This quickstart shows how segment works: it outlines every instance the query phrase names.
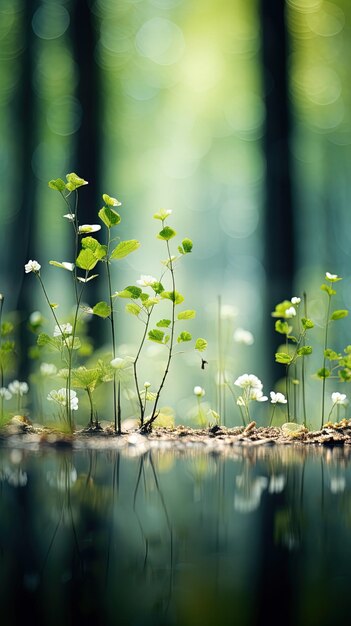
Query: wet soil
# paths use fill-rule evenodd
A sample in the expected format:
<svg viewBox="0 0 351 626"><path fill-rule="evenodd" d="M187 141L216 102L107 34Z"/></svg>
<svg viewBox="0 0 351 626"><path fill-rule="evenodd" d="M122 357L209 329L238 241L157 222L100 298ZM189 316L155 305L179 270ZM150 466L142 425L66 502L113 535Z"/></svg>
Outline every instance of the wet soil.
<svg viewBox="0 0 351 626"><path fill-rule="evenodd" d="M188 450L193 448L203 451L220 453L234 448L287 446L310 447L351 447L351 422L345 420L335 424L329 424L319 431L309 431L300 425L295 431L284 428L272 427L258 427L254 421L247 426L230 428L217 426L205 429L197 429L181 426L173 428L155 428L145 435L133 427L125 428L121 435L117 435L109 424L98 428L86 428L69 435L52 429L32 425L22 418L16 417L5 427L0 430L0 446L13 447L19 446L39 449L46 446L60 448L87 449L118 449L127 448L131 450L146 451L150 449Z"/></svg>

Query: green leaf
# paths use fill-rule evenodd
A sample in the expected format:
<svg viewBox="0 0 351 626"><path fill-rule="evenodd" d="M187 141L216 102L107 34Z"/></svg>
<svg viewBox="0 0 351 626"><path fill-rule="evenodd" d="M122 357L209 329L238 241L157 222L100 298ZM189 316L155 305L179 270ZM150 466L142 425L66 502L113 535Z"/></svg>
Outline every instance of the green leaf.
<svg viewBox="0 0 351 626"><path fill-rule="evenodd" d="M162 298L171 300L173 302L177 305L177 304L181 304L184 300L184 298L179 292L175 291L164 291L160 294Z"/></svg>
<svg viewBox="0 0 351 626"><path fill-rule="evenodd" d="M176 231L171 228L172 227L166 226L159 232L159 233L157 236L159 239L167 241L174 237L176 235Z"/></svg>
<svg viewBox="0 0 351 626"><path fill-rule="evenodd" d="M37 341L37 345L41 347L45 346L46 345L50 345L56 347L58 347L58 342L53 338L47 334L45 333L40 333L38 336Z"/></svg>
<svg viewBox="0 0 351 626"><path fill-rule="evenodd" d="M302 317L304 318L301 319L301 323L304 329L309 330L307 329L311 329L314 327L314 323L311 319Z"/></svg>
<svg viewBox="0 0 351 626"><path fill-rule="evenodd" d="M350 382L351 380L351 369L347 368L344 369L340 370L339 369L338 375L341 381L344 382Z"/></svg>
<svg viewBox="0 0 351 626"><path fill-rule="evenodd" d="M348 316L349 313L348 310L335 310L331 315L331 320L338 320Z"/></svg>
<svg viewBox="0 0 351 626"><path fill-rule="evenodd" d="M182 255L187 254L192 252L193 244L192 240L188 238L186 238L182 241L182 245L180 246L178 246L178 250Z"/></svg>
<svg viewBox="0 0 351 626"><path fill-rule="evenodd" d="M85 389L89 388L89 390L93 391L98 383L102 383L101 376L101 372L98 368L94 368L88 369L82 366L72 370L72 386Z"/></svg>
<svg viewBox="0 0 351 626"><path fill-rule="evenodd" d="M105 203L108 207L115 206L121 206L121 203L115 198L111 197L107 194L103 194L102 197Z"/></svg>
<svg viewBox="0 0 351 626"><path fill-rule="evenodd" d="M66 175L67 183L65 186L69 191L73 191L78 188L84 185L88 184L89 183L80 177L75 173L71 173Z"/></svg>
<svg viewBox="0 0 351 626"><path fill-rule="evenodd" d="M185 310L181 312L177 315L178 320L183 320L194 319L196 316L196 311L194 310Z"/></svg>
<svg viewBox="0 0 351 626"><path fill-rule="evenodd" d="M161 319L160 321L156 323L156 326L160 328L168 328L170 326L171 322L171 320L167 319Z"/></svg>
<svg viewBox="0 0 351 626"><path fill-rule="evenodd" d="M161 210L153 215L153 218L156 219L163 221L171 214L171 210L161 209Z"/></svg>
<svg viewBox="0 0 351 626"><path fill-rule="evenodd" d="M107 227L108 228L110 228L119 224L121 220L121 218L119 214L114 210L108 206L104 206L106 207L102 207L98 213L99 218L100 218Z"/></svg>
<svg viewBox="0 0 351 626"><path fill-rule="evenodd" d="M138 316L140 313L142 309L141 308L138 304L134 303L127 303L125 307L125 310L133 315Z"/></svg>
<svg viewBox="0 0 351 626"><path fill-rule="evenodd" d="M98 262L98 260L92 250L88 248L81 250L76 260L76 265L80 268L89 271L95 267Z"/></svg>
<svg viewBox="0 0 351 626"><path fill-rule="evenodd" d="M14 328L14 325L10 322L3 322L1 325L1 337L4 337L9 334L13 332Z"/></svg>
<svg viewBox="0 0 351 626"><path fill-rule="evenodd" d="M111 259L121 259L125 257L140 247L140 242L136 240L129 240L127 241L121 241L117 246L112 252L110 256Z"/></svg>
<svg viewBox="0 0 351 626"><path fill-rule="evenodd" d="M152 284L152 288L156 294L162 294L160 293L164 292L164 288L161 282L156 282Z"/></svg>
<svg viewBox="0 0 351 626"><path fill-rule="evenodd" d="M154 330L149 331L148 336L149 340L159 343L163 343L164 333L164 332L157 329L152 329Z"/></svg>
<svg viewBox="0 0 351 626"><path fill-rule="evenodd" d="M300 356L306 356L311 354L312 352L312 347L308 345L300 347L297 351L297 355Z"/></svg>
<svg viewBox="0 0 351 626"><path fill-rule="evenodd" d="M177 339L177 341L178 343L191 341L192 340L192 336L189 332L185 331L181 332Z"/></svg>
<svg viewBox="0 0 351 626"><path fill-rule="evenodd" d="M16 342L7 340L8 341L4 341L1 346L1 351L5 353L13 351L15 347L15 343Z"/></svg>
<svg viewBox="0 0 351 626"><path fill-rule="evenodd" d="M95 305L92 309L93 314L103 318L107 318L111 313L111 308L106 302L102 301L95 304Z"/></svg>
<svg viewBox="0 0 351 626"><path fill-rule="evenodd" d="M320 288L321 290L326 292L329 296L332 296L336 294L336 292L331 286L324 284L322 284Z"/></svg>
<svg viewBox="0 0 351 626"><path fill-rule="evenodd" d="M96 258L100 260L106 256L107 250L107 246L100 244L100 242L93 237L89 236L81 239L82 248L91 250Z"/></svg>
<svg viewBox="0 0 351 626"><path fill-rule="evenodd" d="M325 359L326 358L330 360L339 360L341 357L341 355L337 353L333 350L329 348L327 348L324 352Z"/></svg>
<svg viewBox="0 0 351 626"><path fill-rule="evenodd" d="M65 190L66 186L65 182L60 178L56 179L54 179L49 181L48 184L49 188L56 190L62 193Z"/></svg>
<svg viewBox="0 0 351 626"><path fill-rule="evenodd" d="M156 297L149 297L148 299L143 302L144 307L147 309L158 304L159 303L159 299Z"/></svg>
<svg viewBox="0 0 351 626"><path fill-rule="evenodd" d="M119 292L117 292L117 296L121 298L126 298L137 299L141 296L142 292L143 291L139 288L135 286L128 286L123 290Z"/></svg>
<svg viewBox="0 0 351 626"><path fill-rule="evenodd" d="M287 365L291 363L293 359L294 358L290 355L284 352L278 352L275 354L275 358L276 362Z"/></svg>
<svg viewBox="0 0 351 626"><path fill-rule="evenodd" d="M322 379L328 378L330 376L331 372L326 368L322 368L317 371L317 376Z"/></svg>
<svg viewBox="0 0 351 626"><path fill-rule="evenodd" d="M288 335L290 334L292 330L292 326L291 326L285 321L280 320L282 319L278 319L275 323L275 328L276 332L277 332L284 335Z"/></svg>
<svg viewBox="0 0 351 626"><path fill-rule="evenodd" d="M292 305L291 301L287 300L284 300L284 301L277 304L274 311L271 313L272 317L281 318L285 318L286 316L286 310L290 308Z"/></svg>
<svg viewBox="0 0 351 626"><path fill-rule="evenodd" d="M199 351L200 352L202 352L207 349L208 343L205 339L201 338L198 338L195 343L195 349Z"/></svg>

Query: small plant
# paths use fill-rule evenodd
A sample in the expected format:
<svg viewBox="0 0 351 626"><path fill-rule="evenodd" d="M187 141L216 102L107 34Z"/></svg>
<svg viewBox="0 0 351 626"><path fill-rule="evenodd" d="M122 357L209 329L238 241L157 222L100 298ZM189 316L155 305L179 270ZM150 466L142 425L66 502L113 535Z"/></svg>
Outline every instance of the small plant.
<svg viewBox="0 0 351 626"><path fill-rule="evenodd" d="M64 366L57 374L65 380L66 398L64 402L61 388L50 392L47 400L56 402L60 406L59 417L66 422L70 431L74 430L73 412L78 409L78 399L73 387L84 389L88 395L90 406L90 426L98 427L97 411L93 399L93 392L98 385L113 381L113 395L114 427L116 433L121 434L121 388L127 369L133 368L135 389L139 407L140 426L147 433L159 414L158 406L177 345L192 341L192 336L188 330L176 331L178 323L196 318L195 310L187 309L177 312L177 306L184 302L184 297L176 288L175 267L178 262L192 251L193 242L185 237L177 247L177 255L172 254L170 242L177 234L166 222L172 211L162 210L153 215L155 219L161 221L161 228L156 237L165 243L166 259L162 262L163 268L159 279L143 274L135 284L117 292L113 291L110 266L112 262L122 259L139 248L140 242L134 239L122 241L111 235L113 229L121 223L121 217L116 208L122 204L115 198L103 193L104 206L98 211L98 217L106 229L106 243L100 243L92 234L101 230L101 224L79 224L78 190L89 183L74 173L66 175L66 182L60 178L49 181L49 187L60 193L69 211L63 216L72 226L74 240L75 262L50 260L50 265L69 272L73 279L73 292L75 303L72 321L59 321L56 312L57 304L50 301L42 276L40 262L30 259L25 266L25 272L34 274L39 282L55 322L52 336L40 331L36 341L39 347L46 347L59 353ZM109 364L98 362L93 368L77 364L77 354L82 345L77 333L80 317L84 311L110 321L111 330L111 358ZM115 302L116 297L130 300L126 306L126 311L135 316L145 325L136 355L123 360L116 351ZM152 392L146 387L140 388L138 363L146 341L151 341L164 346L167 356L164 371L156 391ZM101 301L92 306L83 305L83 295L89 282L97 278L98 274L92 273L100 262L106 265L107 301ZM152 315L155 308L160 302L169 302L171 315L162 318L152 325ZM207 346L207 341L199 337L195 342L195 350L201 355ZM147 402L151 402L151 412L145 422ZM164 288L162 281L169 276L169 290ZM39 324L31 324L34 333L41 325L42 319ZM205 362L201 356L202 367Z"/></svg>

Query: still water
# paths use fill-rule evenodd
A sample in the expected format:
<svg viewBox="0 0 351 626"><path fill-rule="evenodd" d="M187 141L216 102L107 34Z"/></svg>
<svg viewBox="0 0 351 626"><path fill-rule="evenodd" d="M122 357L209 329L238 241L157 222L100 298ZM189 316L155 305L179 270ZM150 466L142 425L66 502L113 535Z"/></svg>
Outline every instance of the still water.
<svg viewBox="0 0 351 626"><path fill-rule="evenodd" d="M224 457L194 452L92 450L62 452L0 449L0 575L1 625L6 626L29 623L48 626L75 624L153 626L163 625L202 626L273 624L320 626L348 623L351 579L351 461L347 449L307 450L291 447L264 449L236 449Z"/></svg>

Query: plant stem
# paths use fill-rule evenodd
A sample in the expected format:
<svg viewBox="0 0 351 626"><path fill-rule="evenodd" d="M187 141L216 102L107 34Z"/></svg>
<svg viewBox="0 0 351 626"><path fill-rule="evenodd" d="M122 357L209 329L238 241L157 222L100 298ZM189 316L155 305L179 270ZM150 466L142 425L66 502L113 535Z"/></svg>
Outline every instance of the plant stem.
<svg viewBox="0 0 351 626"><path fill-rule="evenodd" d="M48 295L41 277L39 272L35 272L35 276L36 275L40 283L46 300L53 315L56 324L60 330L62 337L62 339L67 349L67 352L69 356L69 365L70 363L70 353L71 349L67 341L67 338L63 332L55 312L50 302ZM72 415L70 397L70 389L68 385L66 401L66 414L68 423L71 431L73 426L72 421ZM69 376L70 374L70 365L69 367Z"/></svg>
<svg viewBox="0 0 351 626"><path fill-rule="evenodd" d="M111 327L112 349L113 359L117 358L116 357L116 346L115 333L114 314L113 307L112 288L110 266L109 256L110 240L110 229L108 229L107 258L106 263L108 286L110 307L111 311L109 316ZM117 406L116 372L114 372L113 377L113 402L114 424L114 429L116 433L121 434L121 412L120 401L118 407ZM119 399L120 397L120 380L119 382Z"/></svg>
<svg viewBox="0 0 351 626"><path fill-rule="evenodd" d="M325 332L324 348L323 359L323 374L325 373L326 360L325 351L327 350L328 338L329 321L331 301L331 296L328 292L328 301L327 314ZM323 376L322 387L322 403L321 426L321 430L323 427L324 420L325 402L325 398L326 378L324 374Z"/></svg>
<svg viewBox="0 0 351 626"><path fill-rule="evenodd" d="M146 400L143 405L142 399L140 394L138 376L137 369L137 365L143 346L145 342L149 325L150 319L151 314L154 307L152 307L150 311L147 311L147 320L145 323L145 327L141 342L134 361L133 366L134 377L136 390L137 395L140 407L140 426L143 426L144 422L144 418L146 406Z"/></svg>
<svg viewBox="0 0 351 626"><path fill-rule="evenodd" d="M174 337L175 327L175 301L176 297L175 280L173 264L171 257L170 249L168 239L166 242L169 261L169 268L171 273L173 294L172 303L171 328L170 342L169 349L169 353L163 377L159 388L156 397L150 419L150 424L156 417L156 411L160 396L162 390L169 371L170 363L172 358Z"/></svg>
<svg viewBox="0 0 351 626"><path fill-rule="evenodd" d="M269 424L269 426L270 428L273 420L273 419L276 407L276 402L273 406L273 408Z"/></svg>
<svg viewBox="0 0 351 626"><path fill-rule="evenodd" d="M306 429L307 421L306 407L305 384L305 357L303 354L302 359L301 378L302 392L303 414L303 424ZM307 297L306 292L303 293L304 309L304 315L307 320ZM305 337L303 340L303 345L305 345Z"/></svg>
<svg viewBox="0 0 351 626"><path fill-rule="evenodd" d="M4 373L2 357L1 351L2 347L2 317L4 301L4 297L3 294L0 294L1 298L0 299L0 387L3 388L4 386ZM2 421L3 417L3 406L4 398L5 397L1 396L0 409L0 418Z"/></svg>

